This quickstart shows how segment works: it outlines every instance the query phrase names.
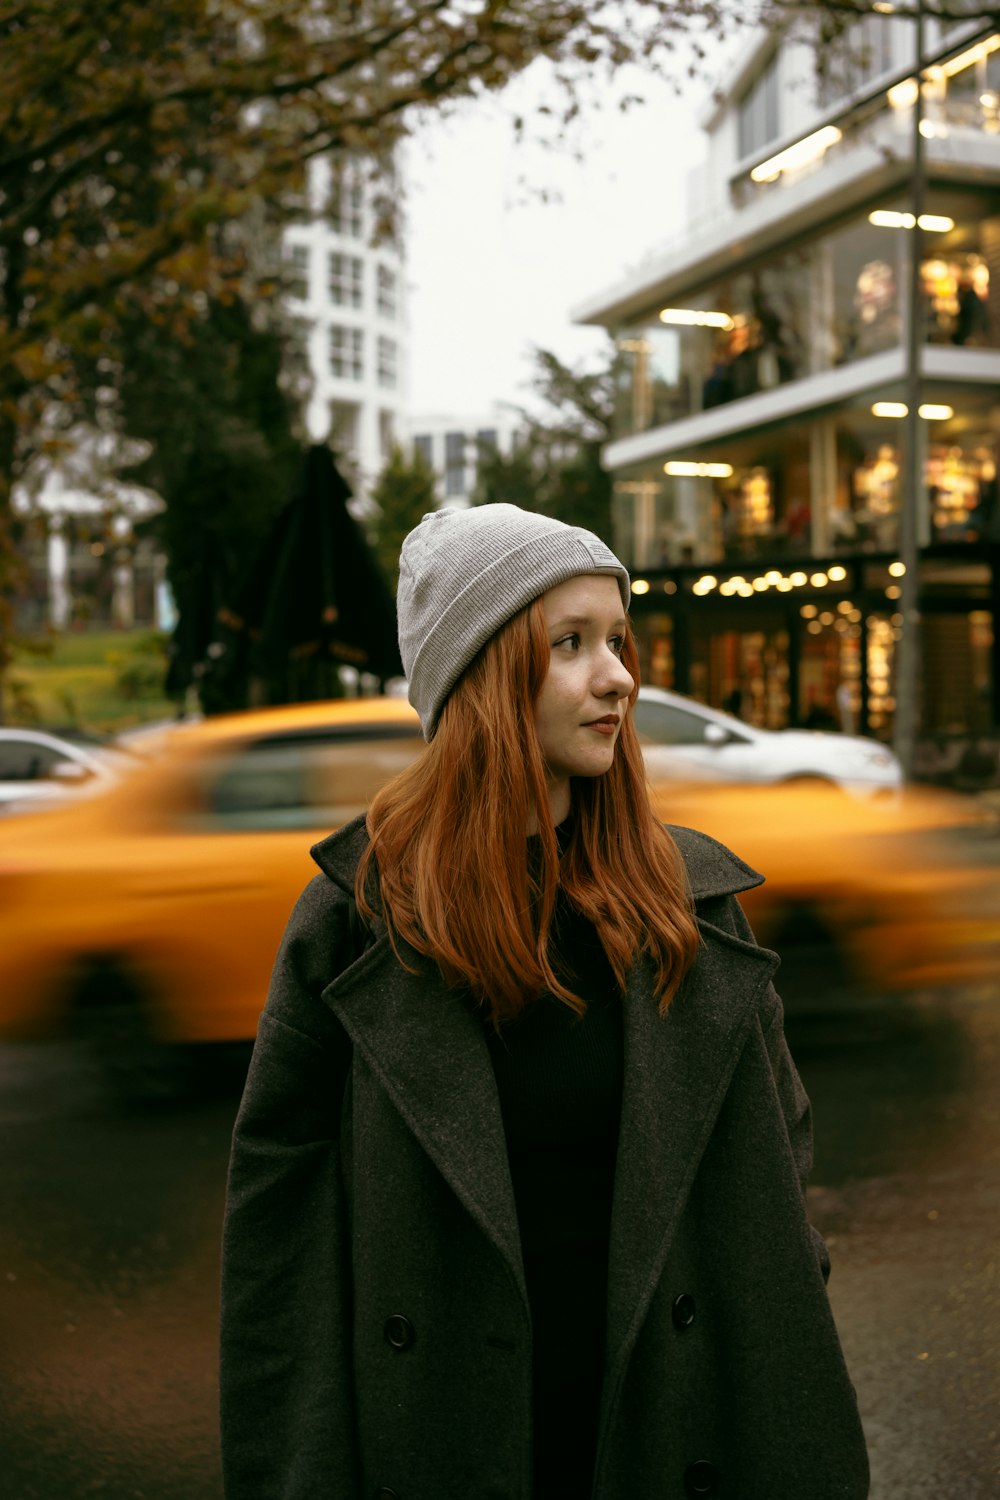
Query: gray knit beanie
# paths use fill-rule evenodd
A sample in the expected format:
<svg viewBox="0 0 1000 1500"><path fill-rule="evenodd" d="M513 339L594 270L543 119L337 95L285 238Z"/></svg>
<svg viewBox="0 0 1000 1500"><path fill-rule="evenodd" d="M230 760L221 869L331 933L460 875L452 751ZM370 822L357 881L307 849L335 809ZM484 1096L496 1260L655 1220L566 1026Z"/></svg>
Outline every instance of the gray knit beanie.
<svg viewBox="0 0 1000 1500"><path fill-rule="evenodd" d="M426 740L433 738L442 706L458 678L489 639L517 613L554 586L582 574L615 575L626 611L630 600L629 573L608 547L593 533L508 504L492 504L461 510L428 513L406 538L401 549L397 605L399 641L410 701L419 714Z"/></svg>

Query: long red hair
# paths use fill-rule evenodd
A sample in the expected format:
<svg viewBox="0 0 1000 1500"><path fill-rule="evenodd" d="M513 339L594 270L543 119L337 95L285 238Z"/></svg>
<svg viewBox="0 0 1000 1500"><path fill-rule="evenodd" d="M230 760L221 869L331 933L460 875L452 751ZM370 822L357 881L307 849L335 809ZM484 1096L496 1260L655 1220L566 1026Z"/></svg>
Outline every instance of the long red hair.
<svg viewBox="0 0 1000 1500"><path fill-rule="evenodd" d="M638 954L648 951L656 961L661 1013L667 1008L695 954L699 940L681 856L650 805L639 741L629 712L624 716L611 769L600 777L572 779L571 837L561 859L549 808L544 765L534 725L534 705L548 669L550 651L540 599L515 616L478 653L444 703L435 736L422 756L378 792L368 813L369 844L356 873L356 901L364 918L375 916L368 880L373 860L377 866L379 895L394 947L398 935L437 964L446 982L466 985L498 1026L546 990L580 1013L585 1003L561 983L549 962L548 945L559 886L596 928L620 987ZM538 820L542 860L529 866L526 835L533 813ZM638 689L638 658L634 638L628 628L622 658Z"/></svg>

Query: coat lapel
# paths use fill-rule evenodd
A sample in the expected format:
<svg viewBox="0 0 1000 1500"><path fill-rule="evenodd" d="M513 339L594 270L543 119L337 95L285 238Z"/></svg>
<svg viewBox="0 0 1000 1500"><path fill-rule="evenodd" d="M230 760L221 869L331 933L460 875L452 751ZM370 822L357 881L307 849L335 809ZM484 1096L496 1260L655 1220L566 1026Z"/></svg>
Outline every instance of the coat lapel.
<svg viewBox="0 0 1000 1500"><path fill-rule="evenodd" d="M658 1016L652 964L645 957L633 970L625 995L625 1088L611 1225L607 1337L609 1371L620 1375L653 1296L689 1190L731 1078L760 993L777 966L776 956L703 924L703 945L665 1017Z"/></svg>
<svg viewBox="0 0 1000 1500"><path fill-rule="evenodd" d="M480 1022L468 1002L441 982L436 969L403 943L403 959L421 972L412 975L399 964L384 934L324 991L323 998L329 1004L419 1142L461 1201L507 1260L527 1306L515 1203L508 1164L504 1131L492 1066Z"/></svg>

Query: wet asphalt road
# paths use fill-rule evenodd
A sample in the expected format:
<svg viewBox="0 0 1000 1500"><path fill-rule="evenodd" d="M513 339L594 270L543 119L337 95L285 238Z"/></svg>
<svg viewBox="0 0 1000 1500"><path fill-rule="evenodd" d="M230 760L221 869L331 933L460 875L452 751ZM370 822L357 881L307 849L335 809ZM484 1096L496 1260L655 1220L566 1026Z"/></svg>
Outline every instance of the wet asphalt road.
<svg viewBox="0 0 1000 1500"><path fill-rule="evenodd" d="M80 1056L67 1046L0 1048L0 1494L14 1500L221 1500L214 1409L218 1234L228 1142L243 1056L217 1059L225 1080L178 1109L118 1116L105 1107ZM1000 989L993 993L922 996L789 1020L790 1039L815 1107L817 1142L812 1215L830 1242L834 1265L831 1294L871 1445L874 1500L995 1500L1000 1485Z"/></svg>

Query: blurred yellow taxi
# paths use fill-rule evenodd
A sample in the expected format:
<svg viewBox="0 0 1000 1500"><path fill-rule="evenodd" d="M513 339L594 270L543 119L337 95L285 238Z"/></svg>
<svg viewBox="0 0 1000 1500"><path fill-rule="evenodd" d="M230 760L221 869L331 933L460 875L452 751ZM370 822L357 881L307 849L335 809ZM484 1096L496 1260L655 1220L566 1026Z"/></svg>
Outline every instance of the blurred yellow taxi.
<svg viewBox="0 0 1000 1500"><path fill-rule="evenodd" d="M695 827L724 842L767 878L765 884L740 896L759 942L776 949L783 959L777 982L789 1008L820 1000L836 981L853 982L860 991L905 990L937 986L995 982L1000 970L1000 835L996 814L978 799L913 784L888 797L857 799L825 780L803 780L768 786L653 785L654 800L664 820Z"/></svg>
<svg viewBox="0 0 1000 1500"><path fill-rule="evenodd" d="M253 1036L274 954L296 895L316 870L309 854L310 843L365 810L374 792L424 748L417 718L405 700L361 699L275 708L223 716L176 730L143 762L104 793L51 812L24 814L0 825L0 1035L31 1035L62 1030L78 1011L96 1010L104 999L141 1006L151 1032L162 1040L226 1040Z"/></svg>
<svg viewBox="0 0 1000 1500"><path fill-rule="evenodd" d="M105 792L54 811L28 813L0 824L0 1037L61 1034L80 1019L140 1018L144 1035L167 1041L220 1041L252 1038L281 932L298 893L314 871L309 845L365 809L375 790L423 750L416 715L402 699L363 699L274 708L221 717L174 731L154 754ZM766 885L743 898L761 941L785 948L805 938L832 941L854 975L872 987L896 988L994 978L1000 956L1000 889L995 828L976 802L911 789L892 799L857 801L830 785L799 783L777 787L689 786L658 782L653 791L664 820L687 824L720 838L768 877Z"/></svg>

